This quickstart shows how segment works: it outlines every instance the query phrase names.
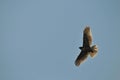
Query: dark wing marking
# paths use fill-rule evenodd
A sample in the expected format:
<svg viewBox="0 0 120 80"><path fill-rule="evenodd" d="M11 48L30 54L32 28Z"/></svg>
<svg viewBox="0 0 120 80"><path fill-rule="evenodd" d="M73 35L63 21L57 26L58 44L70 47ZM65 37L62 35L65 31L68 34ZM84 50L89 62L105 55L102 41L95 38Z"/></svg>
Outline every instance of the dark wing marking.
<svg viewBox="0 0 120 80"><path fill-rule="evenodd" d="M81 51L81 52L75 61L75 65L78 66L87 58L89 53L86 51Z"/></svg>
<svg viewBox="0 0 120 80"><path fill-rule="evenodd" d="M91 45L92 43L92 34L90 30L90 27L87 26L84 30L83 35L83 47L87 47Z"/></svg>

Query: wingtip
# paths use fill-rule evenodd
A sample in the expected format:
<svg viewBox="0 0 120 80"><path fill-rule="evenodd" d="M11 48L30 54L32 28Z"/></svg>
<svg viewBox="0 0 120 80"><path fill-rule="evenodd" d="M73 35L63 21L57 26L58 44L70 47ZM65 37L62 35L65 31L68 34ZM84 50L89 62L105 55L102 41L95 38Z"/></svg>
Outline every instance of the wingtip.
<svg viewBox="0 0 120 80"><path fill-rule="evenodd" d="M75 66L79 67L81 62L77 60L75 62Z"/></svg>
<svg viewBox="0 0 120 80"><path fill-rule="evenodd" d="M90 28L89 24L88 26L87 24L85 28Z"/></svg>
<svg viewBox="0 0 120 80"><path fill-rule="evenodd" d="M90 26L86 26L84 30L85 31L86 31L90 30Z"/></svg>

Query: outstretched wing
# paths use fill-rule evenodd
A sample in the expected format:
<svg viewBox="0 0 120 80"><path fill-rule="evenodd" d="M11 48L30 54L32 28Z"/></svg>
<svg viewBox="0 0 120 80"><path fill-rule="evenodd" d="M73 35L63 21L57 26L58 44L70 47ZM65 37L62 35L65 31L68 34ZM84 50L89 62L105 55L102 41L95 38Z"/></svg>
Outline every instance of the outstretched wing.
<svg viewBox="0 0 120 80"><path fill-rule="evenodd" d="M87 58L89 53L86 51L81 51L81 52L75 61L75 65L78 66Z"/></svg>
<svg viewBox="0 0 120 80"><path fill-rule="evenodd" d="M92 34L89 26L88 26L84 29L83 36L83 47L87 47L91 45L92 43Z"/></svg>

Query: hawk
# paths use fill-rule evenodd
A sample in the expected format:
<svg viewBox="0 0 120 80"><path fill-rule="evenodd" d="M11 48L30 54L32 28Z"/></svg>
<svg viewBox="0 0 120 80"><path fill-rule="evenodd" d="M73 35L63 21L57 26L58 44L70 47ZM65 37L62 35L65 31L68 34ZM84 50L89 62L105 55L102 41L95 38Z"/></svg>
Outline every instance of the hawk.
<svg viewBox="0 0 120 80"><path fill-rule="evenodd" d="M89 55L92 57L94 57L98 51L98 49L96 45L91 46L92 44L92 34L89 26L86 26L83 32L83 46L78 48L81 50L81 51L77 58L76 57L75 64L77 66L79 66L88 56Z"/></svg>

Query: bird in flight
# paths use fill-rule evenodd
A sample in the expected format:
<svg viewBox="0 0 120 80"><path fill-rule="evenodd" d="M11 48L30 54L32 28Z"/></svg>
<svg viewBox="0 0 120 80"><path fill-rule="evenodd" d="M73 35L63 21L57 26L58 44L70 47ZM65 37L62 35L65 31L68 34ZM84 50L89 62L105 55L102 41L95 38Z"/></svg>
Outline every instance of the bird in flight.
<svg viewBox="0 0 120 80"><path fill-rule="evenodd" d="M79 66L88 56L89 55L92 57L94 57L98 51L98 49L96 45L91 46L92 44L92 34L89 26L86 26L83 32L83 46L78 48L81 50L81 51L77 58L76 57L75 64L77 66Z"/></svg>

